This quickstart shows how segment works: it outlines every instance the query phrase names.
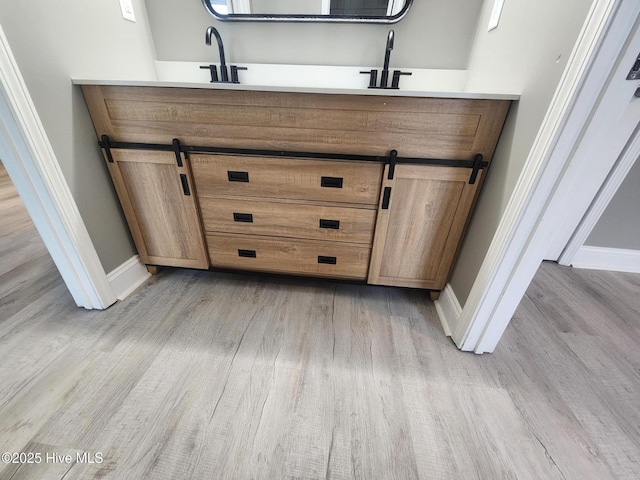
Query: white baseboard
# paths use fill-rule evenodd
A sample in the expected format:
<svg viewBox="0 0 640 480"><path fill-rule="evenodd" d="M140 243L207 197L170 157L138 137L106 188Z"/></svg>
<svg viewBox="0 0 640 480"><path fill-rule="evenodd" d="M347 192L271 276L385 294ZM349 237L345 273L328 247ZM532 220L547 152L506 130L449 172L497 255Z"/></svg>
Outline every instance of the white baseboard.
<svg viewBox="0 0 640 480"><path fill-rule="evenodd" d="M640 273L640 251L636 250L587 246L582 246L574 256L571 263L573 267L578 268L615 271L619 272Z"/></svg>
<svg viewBox="0 0 640 480"><path fill-rule="evenodd" d="M450 337L457 327L461 316L462 308L450 284L447 283L438 300L434 302L440 320L445 334Z"/></svg>
<svg viewBox="0 0 640 480"><path fill-rule="evenodd" d="M147 270L145 266L140 260L138 255L134 255L107 275L107 278L118 300L123 300L148 279L151 275Z"/></svg>

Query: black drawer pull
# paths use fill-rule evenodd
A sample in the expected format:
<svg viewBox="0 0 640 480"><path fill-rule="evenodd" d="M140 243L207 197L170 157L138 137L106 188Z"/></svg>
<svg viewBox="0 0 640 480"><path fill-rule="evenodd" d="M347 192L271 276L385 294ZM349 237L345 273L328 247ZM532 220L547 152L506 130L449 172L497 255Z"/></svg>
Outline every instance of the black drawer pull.
<svg viewBox="0 0 640 480"><path fill-rule="evenodd" d="M190 192L189 186L186 174L180 174L180 178L182 185L184 195L189 196L191 195Z"/></svg>
<svg viewBox="0 0 640 480"><path fill-rule="evenodd" d="M389 207L390 197L391 191L391 187L385 187L383 192L383 196L381 209L388 209Z"/></svg>
<svg viewBox="0 0 640 480"><path fill-rule="evenodd" d="M256 258L256 251L254 250L238 249L238 253L239 257L254 258Z"/></svg>
<svg viewBox="0 0 640 480"><path fill-rule="evenodd" d="M319 226L320 228L329 229L334 229L338 230L340 226L340 221L336 220L320 219L319 222Z"/></svg>
<svg viewBox="0 0 640 480"><path fill-rule="evenodd" d="M228 180L231 182L249 182L249 174L248 172L236 171L228 171Z"/></svg>
<svg viewBox="0 0 640 480"><path fill-rule="evenodd" d="M343 186L343 178L341 177L330 177L322 176L321 179L321 187L336 188L342 188Z"/></svg>
<svg viewBox="0 0 640 480"><path fill-rule="evenodd" d="M318 263L321 264L328 264L335 265L337 262L337 258L334 256L318 256Z"/></svg>
<svg viewBox="0 0 640 480"><path fill-rule="evenodd" d="M233 216L235 222L240 222L253 223L253 217L251 213L235 213L234 211Z"/></svg>

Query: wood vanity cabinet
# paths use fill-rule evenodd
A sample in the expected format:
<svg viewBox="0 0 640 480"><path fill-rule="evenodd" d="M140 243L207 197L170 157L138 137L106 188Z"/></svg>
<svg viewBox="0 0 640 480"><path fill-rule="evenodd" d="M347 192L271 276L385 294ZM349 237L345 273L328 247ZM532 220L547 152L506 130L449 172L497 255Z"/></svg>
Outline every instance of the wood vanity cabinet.
<svg viewBox="0 0 640 480"><path fill-rule="evenodd" d="M103 145L110 172L143 263L198 268L215 267L358 280L376 284L443 290L486 170L495 148L511 101L505 100L296 93L141 86L83 85L83 91L99 139L107 136Z"/></svg>
<svg viewBox="0 0 640 480"><path fill-rule="evenodd" d="M142 262L149 265L161 265L205 269L209 269L209 262L204 242L196 200L191 187L192 181L188 164L183 161L179 167L174 152L165 152L138 150L113 149L105 159L134 241Z"/></svg>
<svg viewBox="0 0 640 480"><path fill-rule="evenodd" d="M396 165L393 178L389 179L389 166L386 167L382 187L383 194L378 212L374 243L368 278L370 284L389 285L438 290L443 289L463 232L479 184L481 172L471 184L472 169L441 166L415 165Z"/></svg>

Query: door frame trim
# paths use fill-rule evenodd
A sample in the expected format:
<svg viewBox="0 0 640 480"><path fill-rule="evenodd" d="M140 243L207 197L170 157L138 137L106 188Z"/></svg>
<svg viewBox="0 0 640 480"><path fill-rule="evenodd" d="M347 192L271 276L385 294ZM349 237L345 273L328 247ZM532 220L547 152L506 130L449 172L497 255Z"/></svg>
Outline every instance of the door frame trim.
<svg viewBox="0 0 640 480"><path fill-rule="evenodd" d="M493 352L544 257L555 232L552 222L545 222L545 215L551 212L552 201L561 183L565 193L578 190L581 186L570 181L577 169L569 169L573 152L590 120L590 116L607 87L609 78L640 14L640 4L633 0L595 0L587 18L530 153L524 168L467 300L461 313L460 321L451 338L460 349L477 353ZM560 205L566 213L576 214L575 207Z"/></svg>
<svg viewBox="0 0 640 480"><path fill-rule="evenodd" d="M114 303L116 299L70 190L37 112L3 30L0 25L0 156L10 177L76 304L87 309L103 309Z"/></svg>
<svg viewBox="0 0 640 480"><path fill-rule="evenodd" d="M612 199L637 160L640 156L640 125L636 130L632 139L629 143L611 171L579 225L562 251L558 259L559 264L567 266L572 265L584 246L586 241Z"/></svg>

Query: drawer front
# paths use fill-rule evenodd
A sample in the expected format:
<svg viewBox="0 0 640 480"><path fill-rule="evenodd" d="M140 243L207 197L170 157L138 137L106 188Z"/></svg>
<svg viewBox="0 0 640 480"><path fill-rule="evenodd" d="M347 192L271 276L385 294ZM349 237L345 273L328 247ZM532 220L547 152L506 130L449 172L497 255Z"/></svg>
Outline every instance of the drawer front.
<svg viewBox="0 0 640 480"><path fill-rule="evenodd" d="M357 279L362 280L366 279L371 248L365 245L309 240L223 234L208 234L207 241L212 266L215 267L323 277Z"/></svg>
<svg viewBox="0 0 640 480"><path fill-rule="evenodd" d="M205 231L313 239L359 243L371 245L376 211L365 209L271 202L263 202L233 198L199 197L200 205Z"/></svg>
<svg viewBox="0 0 640 480"><path fill-rule="evenodd" d="M377 204L383 167L381 163L369 162L297 159L216 155L191 155L192 170L197 190L199 196L253 196L274 198L301 199L373 205Z"/></svg>

